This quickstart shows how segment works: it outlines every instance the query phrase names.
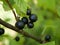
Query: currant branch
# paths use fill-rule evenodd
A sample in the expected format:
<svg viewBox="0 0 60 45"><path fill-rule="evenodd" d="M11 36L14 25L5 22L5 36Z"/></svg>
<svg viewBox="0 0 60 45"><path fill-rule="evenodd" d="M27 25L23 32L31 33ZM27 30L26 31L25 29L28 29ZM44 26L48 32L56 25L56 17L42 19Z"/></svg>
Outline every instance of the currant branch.
<svg viewBox="0 0 60 45"><path fill-rule="evenodd" d="M0 24L1 24L6 27L15 31L25 36L26 37L31 38L35 40L40 43L41 43L42 40L36 37L31 34L28 34L28 33L21 30L20 30L12 25L6 22L1 19L0 20Z"/></svg>
<svg viewBox="0 0 60 45"><path fill-rule="evenodd" d="M24 35L25 36L33 39L39 42L40 43L41 43L41 39L39 39L32 35L28 34L28 33L18 29L18 28L15 27L10 24L7 23L0 19L0 24L4 25L4 26L13 30ZM18 19L15 12L12 7L8 0L6 0L6 1L8 5L12 11L15 17L16 21L18 21Z"/></svg>
<svg viewBox="0 0 60 45"><path fill-rule="evenodd" d="M5 27L9 28L17 32L22 34L22 35L24 35L24 36L34 39L34 40L38 41L39 43L47 43L44 41L41 40L42 40L30 34L29 34L27 32L25 32L11 25L11 24L7 23L1 19L0 19L0 24L4 25ZM16 21L18 21L19 20L18 17L16 15L15 11L13 10L13 8L9 2L9 0L6 0L6 1L11 10L12 10L13 14L14 14ZM53 11L48 9L50 12L52 12L53 14L55 14L56 17L59 17L56 12ZM29 13L30 11L28 11L27 15L31 15L31 13ZM32 17L33 16L33 17L37 17L35 15L29 16ZM30 19L32 22L36 22L31 19ZM35 18L36 19L36 18ZM18 22L17 22L18 23ZM31 23L30 24L31 24ZM19 28L20 28L20 27Z"/></svg>
<svg viewBox="0 0 60 45"><path fill-rule="evenodd" d="M9 2L9 0L6 0L6 2L12 11L15 17L16 21L18 21L18 16L17 18L16 14L11 5Z"/></svg>

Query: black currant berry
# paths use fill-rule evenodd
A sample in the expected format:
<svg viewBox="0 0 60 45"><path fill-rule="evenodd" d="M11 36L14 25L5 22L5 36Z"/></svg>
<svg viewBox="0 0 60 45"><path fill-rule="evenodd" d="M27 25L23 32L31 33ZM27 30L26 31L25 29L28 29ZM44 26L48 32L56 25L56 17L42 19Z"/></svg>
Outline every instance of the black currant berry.
<svg viewBox="0 0 60 45"><path fill-rule="evenodd" d="M36 22L37 20L37 16L35 14L31 14L31 16L29 16L30 21L32 22Z"/></svg>
<svg viewBox="0 0 60 45"><path fill-rule="evenodd" d="M21 40L20 39L18 36L14 39L17 41Z"/></svg>
<svg viewBox="0 0 60 45"><path fill-rule="evenodd" d="M28 22L28 21L27 17L23 17L22 20L26 25Z"/></svg>
<svg viewBox="0 0 60 45"><path fill-rule="evenodd" d="M28 28L33 28L34 26L35 25L31 22L30 22L27 24Z"/></svg>
<svg viewBox="0 0 60 45"><path fill-rule="evenodd" d="M19 20L21 21L17 21L15 25L17 28L22 29L23 29L25 25L23 21Z"/></svg>
<svg viewBox="0 0 60 45"><path fill-rule="evenodd" d="M27 15L31 15L31 10L29 9L27 9Z"/></svg>
<svg viewBox="0 0 60 45"><path fill-rule="evenodd" d="M0 28L0 35L4 34L4 32L5 32L3 28Z"/></svg>
<svg viewBox="0 0 60 45"><path fill-rule="evenodd" d="M46 35L45 40L45 41L49 42L51 40L51 36L50 35Z"/></svg>

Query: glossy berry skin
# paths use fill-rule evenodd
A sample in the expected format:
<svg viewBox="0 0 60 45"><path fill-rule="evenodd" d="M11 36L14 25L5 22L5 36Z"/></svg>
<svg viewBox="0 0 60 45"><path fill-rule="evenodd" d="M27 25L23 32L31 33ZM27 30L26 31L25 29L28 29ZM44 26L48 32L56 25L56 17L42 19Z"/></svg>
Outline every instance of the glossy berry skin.
<svg viewBox="0 0 60 45"><path fill-rule="evenodd" d="M27 24L28 28L33 28L34 26L35 25L31 22L30 22Z"/></svg>
<svg viewBox="0 0 60 45"><path fill-rule="evenodd" d="M31 14L31 16L29 16L30 21L32 22L36 22L37 20L37 16L35 14Z"/></svg>
<svg viewBox="0 0 60 45"><path fill-rule="evenodd" d="M26 24L28 23L28 21L27 17L23 17L21 20Z"/></svg>
<svg viewBox="0 0 60 45"><path fill-rule="evenodd" d="M21 40L20 39L18 36L14 39L17 41Z"/></svg>
<svg viewBox="0 0 60 45"><path fill-rule="evenodd" d="M16 22L15 25L17 28L22 29L23 29L25 25L23 21L20 20Z"/></svg>
<svg viewBox="0 0 60 45"><path fill-rule="evenodd" d="M0 35L4 34L4 32L5 32L3 28L0 28Z"/></svg>
<svg viewBox="0 0 60 45"><path fill-rule="evenodd" d="M31 10L29 9L27 9L27 15L31 15Z"/></svg>
<svg viewBox="0 0 60 45"><path fill-rule="evenodd" d="M51 36L50 35L46 35L45 40L45 41L49 42L51 40Z"/></svg>

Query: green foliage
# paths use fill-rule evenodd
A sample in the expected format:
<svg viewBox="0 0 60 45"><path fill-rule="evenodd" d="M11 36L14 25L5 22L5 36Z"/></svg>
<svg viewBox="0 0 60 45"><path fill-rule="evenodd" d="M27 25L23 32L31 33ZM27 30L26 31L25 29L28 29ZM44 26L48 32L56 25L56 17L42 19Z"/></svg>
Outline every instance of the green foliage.
<svg viewBox="0 0 60 45"><path fill-rule="evenodd" d="M10 38L9 40L10 44L8 45L23 45L24 43L24 39L25 41L24 37L23 37L19 35L20 39L21 40L17 41L14 39Z"/></svg>
<svg viewBox="0 0 60 45"><path fill-rule="evenodd" d="M22 16L24 14L25 15L27 8L27 3L23 0L14 0L15 4L14 3L14 8L15 8L17 13L19 13L17 14Z"/></svg>
<svg viewBox="0 0 60 45"><path fill-rule="evenodd" d="M48 9L55 10L56 8L56 0L43 0L45 1L41 0L38 0L38 5L39 7L42 6L45 8L50 8Z"/></svg>
<svg viewBox="0 0 60 45"><path fill-rule="evenodd" d="M58 16L60 16L60 2L59 4L60 0L43 0L45 1L41 0L35 0L37 3L36 5L34 2L34 0L13 0L9 0L10 3L13 8L14 9L15 9L17 14L22 17L25 16L26 16L26 12L27 8L31 8L32 12L33 13L37 15L38 19L38 21L33 24L35 24L34 28L30 29L29 30L26 26L24 29L24 31L28 32L28 33L32 34L37 37L40 38L40 36L43 35L45 35L42 37L41 38L44 38L46 34L47 35L48 34L52 36L51 42L49 42L45 44L40 44L34 40L29 38L28 38L23 37L25 38L21 37L20 36L21 40L22 41L16 42L15 40L11 39L9 39L10 43L10 45L25 45L23 44L28 45L55 45L55 41L56 41L56 45L59 45L60 43L60 18L58 18L54 15L56 14L54 14L50 11L46 10L48 9L53 11L54 12L58 13ZM7 11L11 10L5 0L0 0L1 1L3 2L3 7L5 11ZM8 17L7 19L5 19L6 22L10 20ZM42 7L42 8L41 9L41 7ZM25 42L25 43L24 44L24 42Z"/></svg>
<svg viewBox="0 0 60 45"><path fill-rule="evenodd" d="M10 9L9 5L7 4L5 0L0 0L3 1L3 7L5 11L9 11ZM9 2L13 8L14 2L14 0L9 0Z"/></svg>

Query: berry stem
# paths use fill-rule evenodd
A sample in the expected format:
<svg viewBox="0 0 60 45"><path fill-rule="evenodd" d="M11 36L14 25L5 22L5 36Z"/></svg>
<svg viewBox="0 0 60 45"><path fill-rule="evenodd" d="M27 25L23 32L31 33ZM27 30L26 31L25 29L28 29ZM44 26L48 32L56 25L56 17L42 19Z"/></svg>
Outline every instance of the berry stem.
<svg viewBox="0 0 60 45"><path fill-rule="evenodd" d="M6 0L6 2L12 11L15 17L16 21L18 21L18 16L17 18L16 14L11 5L9 2L9 0Z"/></svg>

